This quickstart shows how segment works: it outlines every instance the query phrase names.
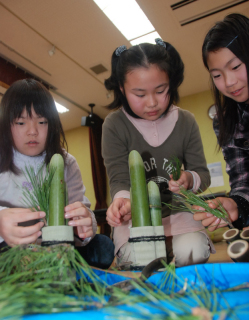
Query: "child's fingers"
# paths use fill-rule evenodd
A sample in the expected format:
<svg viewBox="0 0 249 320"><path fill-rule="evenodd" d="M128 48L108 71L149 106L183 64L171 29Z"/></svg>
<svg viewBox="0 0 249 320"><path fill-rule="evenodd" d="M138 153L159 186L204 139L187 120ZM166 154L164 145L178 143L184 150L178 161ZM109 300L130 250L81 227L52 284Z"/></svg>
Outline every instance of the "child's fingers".
<svg viewBox="0 0 249 320"><path fill-rule="evenodd" d="M22 209L24 210L19 210L17 213L13 212L13 215L9 216L8 218L12 220L13 222L17 224L17 223L24 222L32 220L40 219L45 217L46 216L45 212L39 212L41 211L35 212L30 211L32 210L26 209Z"/></svg>
<svg viewBox="0 0 249 320"><path fill-rule="evenodd" d="M93 236L93 231L89 231L87 232L83 232L79 233L79 237L82 239L85 239Z"/></svg>
<svg viewBox="0 0 249 320"><path fill-rule="evenodd" d="M70 210L72 211L67 211L65 214L65 218L67 219L77 217L90 217L91 215L88 209L84 206L85 207L81 206L80 207Z"/></svg>
<svg viewBox="0 0 249 320"><path fill-rule="evenodd" d="M123 221L129 221L131 218L131 213L127 214L124 216L122 218Z"/></svg>
<svg viewBox="0 0 249 320"><path fill-rule="evenodd" d="M220 227L221 219L215 217L214 221L208 226L208 230L211 231L211 232L216 230L216 229ZM223 224L222 226L224 226Z"/></svg>
<svg viewBox="0 0 249 320"><path fill-rule="evenodd" d="M125 199L128 201L125 201L123 206L121 207L119 211L122 217L128 214L131 214L131 204L130 199Z"/></svg>
<svg viewBox="0 0 249 320"><path fill-rule="evenodd" d="M205 210L203 207L195 205L194 205L191 207L195 210L201 211L200 212L201 214L203 212L204 214ZM199 213L199 212L197 213L198 215Z"/></svg>
<svg viewBox="0 0 249 320"><path fill-rule="evenodd" d="M106 220L111 227L116 227L121 225L120 219L112 219L112 218L108 216L107 215Z"/></svg>
<svg viewBox="0 0 249 320"><path fill-rule="evenodd" d="M78 201L76 202L68 205L64 208L65 212L71 211L78 208L82 207L86 207L80 202Z"/></svg>
<svg viewBox="0 0 249 320"><path fill-rule="evenodd" d="M121 214L120 215L119 210L117 211L114 207L113 209L113 205L111 205L108 209L106 215L106 219L111 226L115 226L112 224L116 224L118 225L120 224L120 220Z"/></svg>
<svg viewBox="0 0 249 320"><path fill-rule="evenodd" d="M4 239L7 244L12 247L23 244L28 244L36 241L38 237L40 237L42 233L40 230L42 222L30 227L16 227L18 228L29 229L24 232L26 233L19 232L17 231L16 233L14 230L14 234L12 234L8 237ZM31 228L35 226L37 227L33 228ZM26 231L27 231L28 231L27 234ZM21 233L21 237L20 235Z"/></svg>
<svg viewBox="0 0 249 320"><path fill-rule="evenodd" d="M118 198L114 200L110 207L115 216L120 218L120 215L124 215L128 212L130 212L130 199L122 198Z"/></svg>
<svg viewBox="0 0 249 320"><path fill-rule="evenodd" d="M13 234L16 237L21 238L25 238L30 236L34 234L35 233L39 232L44 225L44 222L39 222L31 226L24 227L20 226L14 227Z"/></svg>
<svg viewBox="0 0 249 320"><path fill-rule="evenodd" d="M219 206L219 204L217 200L215 199L211 199L213 200L208 200L206 201L208 204L210 208L215 209Z"/></svg>
<svg viewBox="0 0 249 320"><path fill-rule="evenodd" d="M76 227L79 226L92 226L92 221L91 217L85 217L87 218L81 217L74 217L73 219L68 222L68 225Z"/></svg>
<svg viewBox="0 0 249 320"><path fill-rule="evenodd" d="M211 214L206 212L202 212L198 213L195 212L193 216L194 220L197 221L202 221L202 224L205 226L207 226L213 222L216 218L217 217L215 217Z"/></svg>

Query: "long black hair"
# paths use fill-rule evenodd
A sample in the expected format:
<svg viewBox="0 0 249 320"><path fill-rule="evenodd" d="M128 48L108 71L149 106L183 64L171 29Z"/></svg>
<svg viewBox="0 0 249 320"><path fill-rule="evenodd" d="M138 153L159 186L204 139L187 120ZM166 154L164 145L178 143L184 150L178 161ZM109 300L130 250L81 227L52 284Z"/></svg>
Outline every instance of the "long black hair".
<svg viewBox="0 0 249 320"><path fill-rule="evenodd" d="M0 173L8 171L18 174L19 170L15 166L13 162L13 149L14 145L11 130L11 126L14 122L14 120L20 117L24 109L26 109L28 115L32 118L32 106L36 114L47 119L48 123L48 132L45 147L46 154L45 159L45 163L48 164L51 158L55 153L59 153L65 158L66 154L64 150L65 148L67 151L67 145L65 137L53 97L47 89L39 82L33 79L23 79L15 82L9 87L2 98L0 106Z"/></svg>
<svg viewBox="0 0 249 320"><path fill-rule="evenodd" d="M160 70L166 72L169 78L169 89L168 93L170 97L168 106L165 112L165 115L172 103L177 103L179 99L178 88L183 81L184 65L178 52L171 44L164 42L165 46L156 44L144 43L134 46L124 51L119 55L116 54L116 48L112 55L112 67L111 76L105 80L105 86L107 90L113 90L114 94L114 101L108 105L108 109L117 109L123 106L127 113L136 118L138 118L138 116L132 112L125 96L119 88L123 88L126 78L126 74L138 67L143 67L148 68L152 65L157 65Z"/></svg>
<svg viewBox="0 0 249 320"><path fill-rule="evenodd" d="M249 20L247 17L240 14L229 14L223 20L216 23L208 32L204 40L202 48L202 56L205 67L209 70L207 62L209 53L214 52L222 48L227 48L246 65L247 78L249 74L249 59L248 55L249 51ZM236 126L238 122L237 106L237 102L230 98L225 96L217 89L212 80L212 89L214 97L217 114L217 119L219 127L218 143L220 148L226 144L231 139L234 134Z"/></svg>

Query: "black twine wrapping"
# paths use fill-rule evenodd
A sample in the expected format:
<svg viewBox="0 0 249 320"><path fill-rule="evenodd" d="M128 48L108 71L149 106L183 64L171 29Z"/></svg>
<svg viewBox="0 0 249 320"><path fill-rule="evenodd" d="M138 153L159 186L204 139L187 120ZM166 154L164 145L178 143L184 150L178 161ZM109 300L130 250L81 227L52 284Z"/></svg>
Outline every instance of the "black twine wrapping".
<svg viewBox="0 0 249 320"><path fill-rule="evenodd" d="M143 236L139 237L129 238L128 242L131 243L143 242L160 241L165 241L165 236L163 235L161 236Z"/></svg>

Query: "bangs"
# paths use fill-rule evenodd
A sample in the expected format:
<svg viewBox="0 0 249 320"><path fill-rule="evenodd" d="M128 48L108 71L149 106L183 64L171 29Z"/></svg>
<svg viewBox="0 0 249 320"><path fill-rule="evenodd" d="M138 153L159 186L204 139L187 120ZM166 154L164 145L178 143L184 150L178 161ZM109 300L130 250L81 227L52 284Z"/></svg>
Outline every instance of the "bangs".
<svg viewBox="0 0 249 320"><path fill-rule="evenodd" d="M17 90L10 93L11 97L11 105L12 103L11 111L9 114L10 123L13 123L14 120L21 117L23 110L26 109L28 115L32 118L32 106L36 114L49 120L56 110L56 106L52 97L49 92L41 87L31 87L26 84Z"/></svg>

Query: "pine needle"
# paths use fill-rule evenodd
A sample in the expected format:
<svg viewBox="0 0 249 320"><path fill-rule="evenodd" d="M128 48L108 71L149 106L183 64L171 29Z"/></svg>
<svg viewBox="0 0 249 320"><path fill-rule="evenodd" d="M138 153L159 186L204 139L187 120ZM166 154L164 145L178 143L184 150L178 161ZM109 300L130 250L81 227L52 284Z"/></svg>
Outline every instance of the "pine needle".
<svg viewBox="0 0 249 320"><path fill-rule="evenodd" d="M29 186L23 186L23 194L24 198L23 201L26 206L31 208L36 211L44 211L46 214L46 221L48 221L49 215L49 195L51 183L56 169L47 167L44 175L44 165L40 169L36 175L34 168L30 165L29 167L25 166L24 174L26 178L32 185L32 190L30 190Z"/></svg>
<svg viewBox="0 0 249 320"><path fill-rule="evenodd" d="M206 203L207 200L212 201L213 199L205 199L201 196L194 193L193 192L182 187L180 187L180 194L173 194L173 200L180 204L176 206L169 204L165 203L166 206L173 210L186 211L193 213L203 212L204 211L212 214L216 217L223 220L232 228L233 228L233 226L229 216L225 209L222 205L220 201L217 199L215 200L218 201L218 206L216 209L210 208L207 202ZM192 207L193 205L202 207L205 210L199 210ZM199 190L200 193L203 190Z"/></svg>
<svg viewBox="0 0 249 320"><path fill-rule="evenodd" d="M0 255L0 319L18 319L25 314L46 313L72 312L96 309L107 307L105 311L109 319L143 319L152 320L156 319L165 320L186 320L194 319L203 320L202 314L213 317L236 314L236 310L241 310L241 305L232 309L221 294L231 291L232 288L222 290L215 287L214 283L206 285L199 275L196 267L196 283L192 284L176 275L174 264L166 265L161 277L162 281L157 284L133 281L135 289L130 292L125 292L117 287L113 287L112 294L115 298L115 305L125 304L125 309L114 307L109 303L110 291L106 282L98 277L74 248L69 245L57 245L49 247L31 246L26 245L12 248ZM248 290L248 286L238 287L233 290ZM153 312L147 309L152 308Z"/></svg>
<svg viewBox="0 0 249 320"><path fill-rule="evenodd" d="M172 169L172 171L171 172L173 176L173 180L175 181L179 180L181 173L181 163L177 156L173 156L171 160L170 161L170 165Z"/></svg>

